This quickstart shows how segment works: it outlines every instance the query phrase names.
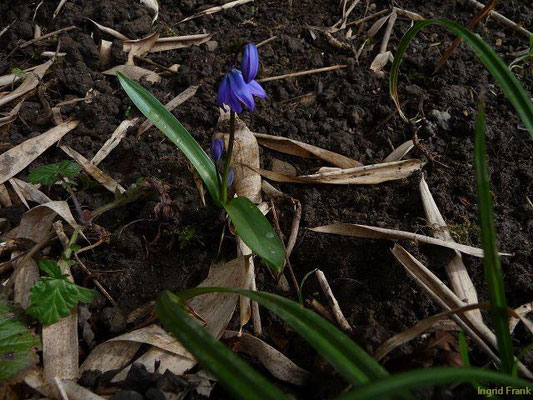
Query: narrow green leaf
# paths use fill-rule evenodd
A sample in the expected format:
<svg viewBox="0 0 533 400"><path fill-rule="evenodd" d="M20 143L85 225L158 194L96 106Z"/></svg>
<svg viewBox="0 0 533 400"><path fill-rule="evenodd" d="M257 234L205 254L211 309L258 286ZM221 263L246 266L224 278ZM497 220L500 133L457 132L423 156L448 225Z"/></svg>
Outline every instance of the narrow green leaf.
<svg viewBox="0 0 533 400"><path fill-rule="evenodd" d="M466 337L463 331L459 331L458 338L459 346L459 350L463 364L466 368L471 366L470 361L468 347L466 339Z"/></svg>
<svg viewBox="0 0 533 400"><path fill-rule="evenodd" d="M398 392L408 390L414 390L429 386L461 382L467 382L475 384L478 382L490 382L520 388L530 394L532 386L531 382L499 372L483 369L469 368L437 367L396 374L361 386L337 398L337 400L366 400L383 399L394 397Z"/></svg>
<svg viewBox="0 0 533 400"><path fill-rule="evenodd" d="M40 342L38 337L34 336L21 322L14 319L14 314L4 301L0 299L0 382L4 382L12 378L20 372L37 362L38 358L33 350L33 346L38 346Z"/></svg>
<svg viewBox="0 0 533 400"><path fill-rule="evenodd" d="M244 242L250 249L264 260L275 272L279 272L283 266L285 261L285 251L282 243L279 237L267 219L252 201L245 197L236 197L224 206L238 234Z"/></svg>
<svg viewBox="0 0 533 400"><path fill-rule="evenodd" d="M486 155L485 132L485 119L483 102L481 102L478 110L475 127L475 159L480 221L481 240L484 253L485 278L488 288L491 315L497 340L502 370L508 373L512 373L514 361L513 349L509 327L509 319L504 287L503 274L499 258L490 187L490 177Z"/></svg>
<svg viewBox="0 0 533 400"><path fill-rule="evenodd" d="M527 129L529 130L531 138L533 138L533 102L521 84L499 56L494 51L490 46L481 39L474 33L456 22L445 19L430 19L418 22L408 30L399 43L391 70L390 81L390 93L396 105L402 116L397 90L399 69L400 65L403 60L406 51L411 41L418 32L426 26L435 24L443 26L457 36L461 37L465 43L469 45L481 61L491 73L517 111Z"/></svg>
<svg viewBox="0 0 533 400"><path fill-rule="evenodd" d="M267 308L286 322L344 377L348 382L356 386L388 375L387 371L383 368L368 354L350 339L347 335L313 312L304 308L297 303L286 298L269 293L220 287L200 287L180 292L179 297L184 300L203 294L220 292L239 294L248 297Z"/></svg>
<svg viewBox="0 0 533 400"><path fill-rule="evenodd" d="M203 328L200 323L186 312L179 298L166 290L156 302L156 312L164 325L194 356L203 368L211 372L224 387L236 397L245 400L289 400L277 387L272 384Z"/></svg>
<svg viewBox="0 0 533 400"><path fill-rule="evenodd" d="M140 85L117 71L118 77L122 86L130 98L140 111L168 138L182 151L195 168L206 185L214 202L219 206L222 206L219 193L217 177L217 172L214 164L205 152L191 135L173 115L149 92Z"/></svg>
<svg viewBox="0 0 533 400"><path fill-rule="evenodd" d="M31 304L26 312L30 315L39 320L42 324L47 325L55 323L61 318L70 315L71 311L79 302L86 303L90 303L96 295L95 291L77 285L71 282L63 275L59 265L53 261L40 261L40 268L51 276L42 278L32 287L30 296Z"/></svg>

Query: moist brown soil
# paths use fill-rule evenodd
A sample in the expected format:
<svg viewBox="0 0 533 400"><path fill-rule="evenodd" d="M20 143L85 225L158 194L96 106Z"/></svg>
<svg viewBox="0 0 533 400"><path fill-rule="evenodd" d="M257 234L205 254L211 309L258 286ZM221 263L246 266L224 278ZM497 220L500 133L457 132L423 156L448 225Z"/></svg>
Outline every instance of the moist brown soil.
<svg viewBox="0 0 533 400"><path fill-rule="evenodd" d="M152 28L150 12L136 1L69 0L57 18L51 18L58 1L45 1L32 19L37 1L0 1L0 28L16 20L12 28L0 38L0 76L15 68L28 68L42 62L39 55L45 50L55 50L59 39L61 51L68 54L55 63L44 82L53 82L45 94L50 105L85 95L90 88L98 93L91 104L81 102L62 108L63 116L81 120L80 126L61 141L91 159L121 121L139 114L114 78L103 74L96 47L101 39L113 40L94 27L89 18L135 39L157 30L164 35L210 32L218 45L213 51L205 45L150 55L152 60L166 66L180 64L179 72L154 85L142 82L159 99L166 102L191 85L201 85L196 95L173 112L206 149L217 125L218 111L215 102L217 84L242 40L260 42L275 35L279 38L260 48L263 77L345 63L347 69L264 83L269 98L258 102L257 111L241 115L252 131L292 138L335 151L368 164L380 162L392 149L410 138L413 131L396 115L387 119L394 110L388 91L388 79L375 76L368 69L378 50L381 36L355 60L354 54L332 46L321 34L313 41L307 26L330 26L340 18L339 1L304 0L300 1L263 0L179 24L205 2L161 0L159 18ZM429 186L444 217L461 242L479 246L479 235L473 154L473 123L479 96L486 96L488 149L500 249L515 255L502 259L508 302L513 308L533 299L532 245L533 224L531 198L533 171L531 142L514 109L471 50L461 44L440 73L433 75L434 64L454 38L441 28L427 28L412 41L400 75L400 94L407 116L426 115L419 136L423 144L443 165L428 163L424 169ZM143 177L162 179L178 212L170 219L155 216L156 197L144 199L105 214L97 223L111 233L110 242L84 254L83 261L91 268L119 305L113 310L103 296L89 307L97 344L132 327L110 322L109 314L127 314L154 299L164 289L177 291L197 285L207 274L208 267L215 258L225 218L215 208L202 206L185 158L153 127L138 140L133 134L126 137L99 167L126 186ZM303 210L300 233L291 261L298 280L314 268L323 269L346 316L354 328L353 339L371 353L391 336L442 310L412 281L390 253L391 242L340 237L313 233L308 228L338 221L358 223L429 234L418 189L419 174L408 179L372 186L278 185L279 189L302 202ZM345 385L315 354L313 350L276 317L263 309L264 339L318 377L310 387L299 389L276 382L298 398L317 399L333 398ZM36 95L24 102L20 117L1 140L12 147L52 127L52 121L36 125L46 112ZM491 19L475 29L509 64L513 53L527 48L527 38ZM447 17L466 24L477 11L466 2L414 1L401 1L399 6L428 17ZM401 243L445 282L444 266L451 254L443 249ZM499 12L527 27L532 27L533 12L528 0L498 3ZM323 165L320 161L306 160L261 149L262 167L269 168L274 157L290 162L300 171L312 171ZM72 24L78 28L6 56L18 43L32 38L35 23L46 33ZM423 340L414 341L393 353L387 367L391 370L403 370L419 366L410 354ZM487 299L481 260L465 255L465 262L482 301ZM91 210L111 200L110 193L98 188L80 192L82 207ZM264 265L258 265L258 288L296 298L294 291L280 293ZM50 148L21 175L38 166L68 158L59 148ZM288 235L293 213L290 204L277 203L282 231ZM400 16L393 31L389 48L393 50L412 21ZM359 49L373 20L354 30L354 49ZM0 211L15 224L24 210L20 205ZM321 298L318 284L311 279L304 288L304 296ZM514 337L517 348L525 346L532 340L520 327ZM233 237L227 235L221 258L233 257ZM125 59L116 40L111 65L122 64ZM483 365L488 359L472 345L473 364ZM519 78L531 93L533 80L525 68ZM442 390L429 390L423 397L446 398L452 395ZM313 104L303 104L298 97L311 92L317 96ZM91 281L74 267L76 281L91 287ZM349 20L364 16L365 5L358 5ZM211 396L216 399L229 398L219 386ZM56 188L49 195L61 200L69 196ZM451 115L447 124L434 117L441 111ZM426 160L424 153L414 148L410 157ZM469 389L459 387L454 395L470 396ZM377 1L377 10L390 6L389 2ZM91 350L86 343L81 343L85 355Z"/></svg>

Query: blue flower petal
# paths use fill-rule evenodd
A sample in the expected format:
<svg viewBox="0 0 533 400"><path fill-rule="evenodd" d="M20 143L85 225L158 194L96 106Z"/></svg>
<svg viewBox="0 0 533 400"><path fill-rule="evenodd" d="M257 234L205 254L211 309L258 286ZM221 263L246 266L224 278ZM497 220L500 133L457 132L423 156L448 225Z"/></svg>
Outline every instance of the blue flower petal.
<svg viewBox="0 0 533 400"><path fill-rule="evenodd" d="M254 101L253 96L248 85L244 81L241 71L234 68L229 72L230 87L233 94L250 110L254 110Z"/></svg>
<svg viewBox="0 0 533 400"><path fill-rule="evenodd" d="M259 61L258 52L256 47L253 43L248 43L243 50L241 67L243 75L244 81L249 84L256 76L259 68Z"/></svg>
<svg viewBox="0 0 533 400"><path fill-rule="evenodd" d="M227 179L226 180L227 187L230 187L232 185L234 178L234 169L230 167L228 171Z"/></svg>
<svg viewBox="0 0 533 400"><path fill-rule="evenodd" d="M230 82L228 74L225 74L222 79L220 83L217 95L217 105L222 108L224 104L228 104L228 105L231 92L230 83Z"/></svg>
<svg viewBox="0 0 533 400"><path fill-rule="evenodd" d="M211 157L213 161L217 161L221 159L224 148L224 143L222 139L221 138L217 138L211 142L210 151Z"/></svg>
<svg viewBox="0 0 533 400"><path fill-rule="evenodd" d="M251 94L258 97L262 98L266 98L266 93L262 87L257 81L253 80L248 83L248 86Z"/></svg>

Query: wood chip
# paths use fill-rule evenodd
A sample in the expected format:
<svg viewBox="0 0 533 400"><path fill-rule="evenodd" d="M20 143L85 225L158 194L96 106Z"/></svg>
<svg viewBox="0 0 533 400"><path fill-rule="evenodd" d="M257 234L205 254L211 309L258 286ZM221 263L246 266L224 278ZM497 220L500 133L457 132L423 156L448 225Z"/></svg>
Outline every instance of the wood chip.
<svg viewBox="0 0 533 400"><path fill-rule="evenodd" d="M364 165L361 162L331 151L315 146L288 138L257 133L254 134L259 144L268 148L287 154L293 155L304 158L317 158L328 162L340 168L350 168Z"/></svg>
<svg viewBox="0 0 533 400"><path fill-rule="evenodd" d="M313 228L309 230L316 232L342 235L362 238L394 240L404 240L440 246L455 250L477 257L483 257L483 250L479 248L460 244L409 232L364 225L345 223L337 223ZM507 253L500 253L500 255L512 255Z"/></svg>
<svg viewBox="0 0 533 400"><path fill-rule="evenodd" d="M77 162L84 170L87 173L107 189L114 194L118 191L123 194L127 191L117 182L80 154L73 149L68 146L64 145L60 147L63 151Z"/></svg>
<svg viewBox="0 0 533 400"><path fill-rule="evenodd" d="M29 139L13 148L0 155L0 184L5 182L19 173L51 146L62 138L66 134L72 130L78 125L79 121L72 121L55 127L36 137Z"/></svg>

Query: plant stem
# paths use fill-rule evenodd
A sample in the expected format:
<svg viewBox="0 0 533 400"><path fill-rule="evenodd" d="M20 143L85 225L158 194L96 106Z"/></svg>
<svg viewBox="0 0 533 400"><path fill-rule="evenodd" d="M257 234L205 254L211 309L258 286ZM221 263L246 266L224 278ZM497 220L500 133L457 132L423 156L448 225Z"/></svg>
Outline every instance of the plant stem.
<svg viewBox="0 0 533 400"><path fill-rule="evenodd" d="M230 133L227 152L226 153L225 161L221 183L221 191L223 196L221 200L224 205L227 200L227 179L231 163L234 142L235 130L235 112L230 111Z"/></svg>
<svg viewBox="0 0 533 400"><path fill-rule="evenodd" d="M76 210L81 223L86 225L86 222L83 216L83 212L80 204L72 188L68 182L65 178L63 178L63 182L66 189L70 195L74 204Z"/></svg>

